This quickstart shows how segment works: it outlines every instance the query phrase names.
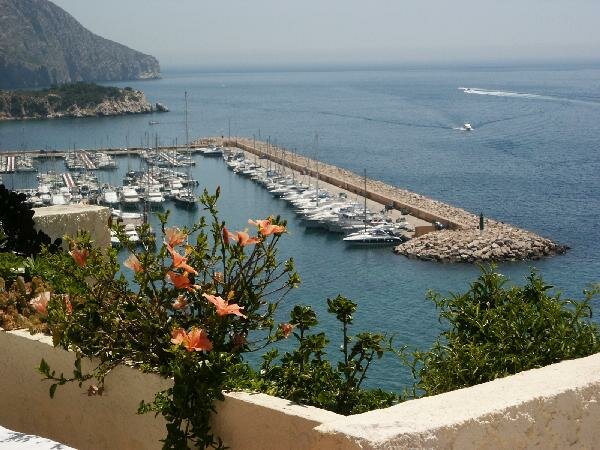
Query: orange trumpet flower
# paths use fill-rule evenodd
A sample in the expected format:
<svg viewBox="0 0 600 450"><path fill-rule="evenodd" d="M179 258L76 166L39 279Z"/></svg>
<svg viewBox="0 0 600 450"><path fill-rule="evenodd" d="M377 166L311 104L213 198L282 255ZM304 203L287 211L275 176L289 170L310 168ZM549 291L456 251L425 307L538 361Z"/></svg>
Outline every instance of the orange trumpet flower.
<svg viewBox="0 0 600 450"><path fill-rule="evenodd" d="M74 247L69 253L73 258L75 262L78 266L83 267L86 263L87 259L89 255L89 251L86 249L79 249L78 247Z"/></svg>
<svg viewBox="0 0 600 450"><path fill-rule="evenodd" d="M165 228L165 232L166 242L167 246L174 247L183 243L186 241L187 235L184 231L176 227L170 228Z"/></svg>
<svg viewBox="0 0 600 450"><path fill-rule="evenodd" d="M173 262L173 268L180 268L187 272L197 275L198 273L196 270L187 264L187 259L175 251L171 246L167 245L167 249L171 255Z"/></svg>
<svg viewBox="0 0 600 450"><path fill-rule="evenodd" d="M204 293L203 295L207 300L215 305L217 314L221 316L232 314L245 318L248 317L240 311L245 308L241 307L237 304L230 304L219 296L216 296Z"/></svg>
<svg viewBox="0 0 600 450"><path fill-rule="evenodd" d="M139 273L143 271L143 267L138 258L133 254L132 254L124 261L123 265L127 267L134 271L135 273Z"/></svg>

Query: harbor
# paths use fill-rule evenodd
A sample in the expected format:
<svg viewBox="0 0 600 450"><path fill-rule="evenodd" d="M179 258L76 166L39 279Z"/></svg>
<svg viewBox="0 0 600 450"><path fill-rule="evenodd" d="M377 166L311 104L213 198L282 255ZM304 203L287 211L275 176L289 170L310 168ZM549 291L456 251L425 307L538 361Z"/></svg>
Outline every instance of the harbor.
<svg viewBox="0 0 600 450"><path fill-rule="evenodd" d="M64 159L68 173L39 173L39 187L22 190L35 207L74 202L96 203L111 207L115 217L131 219L145 211L163 210L171 201L174 207L193 208L197 207L194 188L199 182L191 177L188 168L197 163L191 156L199 154L205 157L222 157L233 171L260 183L276 197L288 201L306 227L344 235L342 239L349 244L392 245L397 254L428 261L472 263L490 261L533 260L566 252L567 248L529 231L466 211L462 209L395 186L318 161L264 141L240 137L228 138L214 137L198 139L189 146L175 146L148 148L119 148L95 150L82 150L10 152L0 160L0 169L7 173L36 170L35 160ZM119 185L100 183L94 173L114 170L117 166L115 159L125 156L139 160L139 170L129 170Z"/></svg>
<svg viewBox="0 0 600 450"><path fill-rule="evenodd" d="M412 238L394 248L397 254L428 261L473 263L478 262L495 262L521 260L534 260L563 253L569 249L565 246L526 230L488 218L484 218L468 211L380 181L370 179L336 166L320 162L267 142L244 138L212 138L197 141L194 145L217 145L241 149L261 159L271 161L296 173L317 176L324 182L350 193L362 195L384 208L400 212L413 221L417 219L423 221Z"/></svg>

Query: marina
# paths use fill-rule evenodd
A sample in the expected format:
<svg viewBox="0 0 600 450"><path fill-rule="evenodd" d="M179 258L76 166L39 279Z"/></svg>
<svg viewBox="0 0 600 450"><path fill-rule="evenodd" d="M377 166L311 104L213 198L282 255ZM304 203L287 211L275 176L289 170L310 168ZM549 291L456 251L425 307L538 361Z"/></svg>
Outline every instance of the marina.
<svg viewBox="0 0 600 450"><path fill-rule="evenodd" d="M79 202L96 203L131 212L146 210L162 210L167 205L183 208L196 208L198 203L193 188L199 184L189 174L174 169L195 166L193 155L199 154L205 157L222 157L230 169L236 174L250 178L263 186L274 196L290 203L305 226L345 235L342 240L350 245L395 245L395 252L408 257L432 261L472 263L482 261L533 260L566 252L567 248L528 231L488 218L483 217L410 191L368 178L338 167L303 156L267 142L240 137L228 138L200 138L189 146L167 147L61 151L51 153L53 158L64 158L68 173L41 173L39 188L22 190L35 207ZM100 170L114 170L118 166L114 158L124 156L140 159L140 171L129 170L120 185L100 184L93 173ZM13 172L17 161L23 161L20 166L35 170L33 160L48 157L45 151L30 151L4 157L5 167Z"/></svg>

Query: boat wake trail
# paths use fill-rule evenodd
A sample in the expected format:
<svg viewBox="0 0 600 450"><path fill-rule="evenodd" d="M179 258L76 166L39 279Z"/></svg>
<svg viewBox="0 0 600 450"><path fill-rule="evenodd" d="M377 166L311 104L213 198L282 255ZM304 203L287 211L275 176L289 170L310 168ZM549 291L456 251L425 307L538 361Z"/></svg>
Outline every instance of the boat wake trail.
<svg viewBox="0 0 600 450"><path fill-rule="evenodd" d="M338 113L327 111L318 111L319 114L353 119L366 121L380 123L402 126L421 128L448 129L453 129L449 126L440 125L436 124L423 124L382 119L365 116L346 114Z"/></svg>
<svg viewBox="0 0 600 450"><path fill-rule="evenodd" d="M524 93L507 91L491 90L476 88L460 87L457 89L462 90L465 94L486 95L488 96L503 97L536 100L563 102L583 104L598 106L600 106L600 103L596 101L584 100L570 98L550 96L530 93Z"/></svg>

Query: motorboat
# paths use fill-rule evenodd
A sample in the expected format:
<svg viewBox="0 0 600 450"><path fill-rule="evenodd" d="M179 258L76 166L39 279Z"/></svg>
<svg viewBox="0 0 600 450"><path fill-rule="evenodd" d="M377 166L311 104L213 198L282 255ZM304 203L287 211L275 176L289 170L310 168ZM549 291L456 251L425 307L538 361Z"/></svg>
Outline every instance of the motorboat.
<svg viewBox="0 0 600 450"><path fill-rule="evenodd" d="M134 187L130 186L123 186L121 193L120 200L122 208L137 209L140 199L137 191Z"/></svg>
<svg viewBox="0 0 600 450"><path fill-rule="evenodd" d="M212 157L222 156L223 154L223 149L219 147L215 146L210 146L212 147L208 147L196 148L195 151L200 152L203 156Z"/></svg>
<svg viewBox="0 0 600 450"><path fill-rule="evenodd" d="M473 131L473 128L471 124L469 123L464 123L461 129L463 131Z"/></svg>
<svg viewBox="0 0 600 450"><path fill-rule="evenodd" d="M181 189L178 194L173 197L173 199L176 205L184 208L193 209L197 208L198 204L196 197L190 189Z"/></svg>
<svg viewBox="0 0 600 450"><path fill-rule="evenodd" d="M112 206L117 204L119 203L119 199L117 193L114 189L108 188L104 190L102 197L102 203L108 206Z"/></svg>
<svg viewBox="0 0 600 450"><path fill-rule="evenodd" d="M343 238L343 241L349 244L358 245L393 245L400 244L406 240L403 236L394 235L380 228L367 228L365 230L353 233Z"/></svg>

